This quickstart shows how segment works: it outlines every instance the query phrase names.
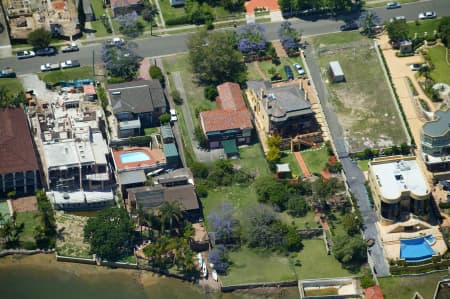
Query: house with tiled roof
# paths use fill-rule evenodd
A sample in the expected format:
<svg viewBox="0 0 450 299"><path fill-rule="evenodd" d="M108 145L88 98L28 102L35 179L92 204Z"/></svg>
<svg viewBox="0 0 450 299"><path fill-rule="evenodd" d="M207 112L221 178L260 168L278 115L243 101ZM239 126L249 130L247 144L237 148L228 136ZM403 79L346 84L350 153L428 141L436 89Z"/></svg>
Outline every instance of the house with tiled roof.
<svg viewBox="0 0 450 299"><path fill-rule="evenodd" d="M142 0L105 0L105 3L108 2L112 10L114 17L121 15L127 14L133 12L131 11L136 11L138 14L143 10L144 6L144 1Z"/></svg>
<svg viewBox="0 0 450 299"><path fill-rule="evenodd" d="M237 145L248 144L251 142L251 137L253 129L250 114L246 107L239 85L235 83L227 82L217 86L218 96L216 99L218 110L205 111L200 113L200 122L202 130L206 137L210 149L223 147L227 155L233 154L237 154Z"/></svg>
<svg viewBox="0 0 450 299"><path fill-rule="evenodd" d="M6 108L0 110L0 193L6 193L10 191L15 191L18 195L35 193L40 184L39 167L29 128L27 119L23 110L18 108Z"/></svg>

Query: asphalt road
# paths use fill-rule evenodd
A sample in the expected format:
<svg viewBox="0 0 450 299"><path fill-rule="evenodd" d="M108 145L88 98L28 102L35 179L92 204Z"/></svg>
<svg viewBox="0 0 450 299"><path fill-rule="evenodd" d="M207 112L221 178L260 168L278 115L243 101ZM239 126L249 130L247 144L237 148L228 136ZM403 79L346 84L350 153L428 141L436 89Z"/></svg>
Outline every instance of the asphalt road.
<svg viewBox="0 0 450 299"><path fill-rule="evenodd" d="M93 58L95 63L101 63L100 54L100 44L95 44L82 47L79 52L59 54L53 57L36 57L24 60L18 60L14 57L0 59L0 67L11 67L15 69L18 74L30 73L39 71L41 65L48 62L54 63L70 59L78 59L82 65L88 65L92 64ZM136 40L138 47L137 52L144 57L151 57L168 55L187 51L186 40L189 33L181 33L179 34L169 35ZM383 20L388 20L393 17L398 16L404 16L409 20L413 20L417 18L418 13L429 10L433 10L437 12L439 16L450 15L450 9L449 0L433 0L429 1L423 1L409 4L405 4L399 9L388 10L383 7L374 9ZM306 17L301 19L297 18L292 19L293 26L302 31L304 36L314 35L339 31L339 26L350 20L355 20L359 18L359 13L343 16L319 18L315 17L311 18ZM279 27L279 23L264 23L266 37L270 40L277 39L277 31Z"/></svg>

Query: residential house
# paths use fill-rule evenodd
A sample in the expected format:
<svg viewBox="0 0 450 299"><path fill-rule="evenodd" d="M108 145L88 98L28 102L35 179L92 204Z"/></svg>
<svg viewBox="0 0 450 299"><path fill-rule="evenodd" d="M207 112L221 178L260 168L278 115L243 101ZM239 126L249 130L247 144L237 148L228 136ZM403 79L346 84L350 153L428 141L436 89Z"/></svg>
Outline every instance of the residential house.
<svg viewBox="0 0 450 299"><path fill-rule="evenodd" d="M116 119L118 135L119 138L125 138L133 136L142 135L144 131L144 128L153 126L158 123L158 117L167 111L167 104L163 89L159 80L142 80L115 84L111 84L107 87L113 112Z"/></svg>
<svg viewBox="0 0 450 299"><path fill-rule="evenodd" d="M435 173L434 175L443 179L448 179L450 174L450 109L444 110L446 111L439 110L435 112L435 119L428 122L423 125L421 135L421 143L422 153L427 169Z"/></svg>
<svg viewBox="0 0 450 299"><path fill-rule="evenodd" d="M235 83L227 82L217 86L218 95L216 102L218 110L205 111L200 113L200 122L202 130L205 135L210 148L217 148L224 147L225 152L231 154L237 153L237 149L236 145L245 144L250 144L253 127L250 114L247 110L239 85Z"/></svg>
<svg viewBox="0 0 450 299"><path fill-rule="evenodd" d="M255 121L266 135L279 135L284 138L292 138L298 135L310 133L319 131L319 127L305 92L296 85L292 85L279 87L272 87L271 83L267 81L247 81L248 88L247 93L249 104L254 114Z"/></svg>
<svg viewBox="0 0 450 299"><path fill-rule="evenodd" d="M40 185L39 167L32 139L29 128L27 119L23 110L18 108L5 108L0 110L0 193L4 194L10 191L15 191L18 195L34 193Z"/></svg>
<svg viewBox="0 0 450 299"><path fill-rule="evenodd" d="M120 15L131 13L132 11L136 11L138 14L143 10L144 6L144 1L142 0L109 0L109 3L113 13L113 16L116 17Z"/></svg>
<svg viewBox="0 0 450 299"><path fill-rule="evenodd" d="M170 168L174 168L178 167L180 159L172 129L170 125L164 125L160 127L160 131L163 144L162 145L163 151L166 157L167 165Z"/></svg>
<svg viewBox="0 0 450 299"><path fill-rule="evenodd" d="M75 5L78 9L79 5L79 1L82 1L84 14L85 14L86 20L88 22L95 21L95 16L89 0L75 0Z"/></svg>

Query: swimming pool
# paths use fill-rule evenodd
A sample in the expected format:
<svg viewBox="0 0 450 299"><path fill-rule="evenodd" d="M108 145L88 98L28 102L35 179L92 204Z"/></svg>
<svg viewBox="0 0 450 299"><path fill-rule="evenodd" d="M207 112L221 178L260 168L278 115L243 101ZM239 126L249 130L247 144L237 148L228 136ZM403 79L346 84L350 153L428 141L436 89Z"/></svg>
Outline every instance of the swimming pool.
<svg viewBox="0 0 450 299"><path fill-rule="evenodd" d="M424 261L430 259L435 252L430 246L435 240L433 235L429 235L425 237L421 237L413 239L404 239L400 240L400 258L404 259L408 262L419 262Z"/></svg>
<svg viewBox="0 0 450 299"><path fill-rule="evenodd" d="M136 152L132 152L120 154L120 159L122 163L130 163L146 161L151 160L150 156L143 152L137 151Z"/></svg>

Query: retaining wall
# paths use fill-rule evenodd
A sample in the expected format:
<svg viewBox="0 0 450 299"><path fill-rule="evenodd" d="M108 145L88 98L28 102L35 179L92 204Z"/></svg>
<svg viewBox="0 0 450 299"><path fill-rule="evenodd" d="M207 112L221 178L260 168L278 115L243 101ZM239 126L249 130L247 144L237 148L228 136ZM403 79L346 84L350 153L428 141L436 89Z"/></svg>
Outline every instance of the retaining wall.
<svg viewBox="0 0 450 299"><path fill-rule="evenodd" d="M18 249L7 249L9 250L4 250L0 251L0 257L5 257L5 256L18 254L21 255L31 255L43 253L46 254L54 253L55 252L54 249L48 250L44 250L38 249L34 250Z"/></svg>
<svg viewBox="0 0 450 299"><path fill-rule="evenodd" d="M247 284L243 284L226 286L221 286L221 291L224 292L230 292L241 289L249 289L267 287L286 287L297 286L299 281L295 280L294 281L290 281L272 282L252 283Z"/></svg>

